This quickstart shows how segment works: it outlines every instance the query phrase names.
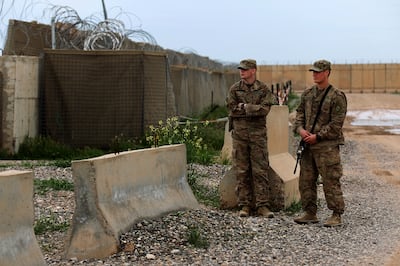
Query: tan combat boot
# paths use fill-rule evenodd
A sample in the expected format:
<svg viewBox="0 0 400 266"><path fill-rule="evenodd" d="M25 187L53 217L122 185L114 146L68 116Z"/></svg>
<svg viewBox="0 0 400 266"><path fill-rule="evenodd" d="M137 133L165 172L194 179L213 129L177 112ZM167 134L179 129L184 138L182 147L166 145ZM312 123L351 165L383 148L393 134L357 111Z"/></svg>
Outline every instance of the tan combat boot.
<svg viewBox="0 0 400 266"><path fill-rule="evenodd" d="M302 216L294 219L295 222L299 224L318 223L319 221L316 215L317 214L312 214L307 212Z"/></svg>
<svg viewBox="0 0 400 266"><path fill-rule="evenodd" d="M342 225L341 216L340 214L334 213L332 215L324 224L325 227L331 227L338 226Z"/></svg>
<svg viewBox="0 0 400 266"><path fill-rule="evenodd" d="M248 206L243 206L240 211L239 214L240 217L248 217L250 213L250 207Z"/></svg>
<svg viewBox="0 0 400 266"><path fill-rule="evenodd" d="M263 206L259 207L258 206L257 213L259 215L265 217L272 218L274 217L274 213L270 211L267 207Z"/></svg>

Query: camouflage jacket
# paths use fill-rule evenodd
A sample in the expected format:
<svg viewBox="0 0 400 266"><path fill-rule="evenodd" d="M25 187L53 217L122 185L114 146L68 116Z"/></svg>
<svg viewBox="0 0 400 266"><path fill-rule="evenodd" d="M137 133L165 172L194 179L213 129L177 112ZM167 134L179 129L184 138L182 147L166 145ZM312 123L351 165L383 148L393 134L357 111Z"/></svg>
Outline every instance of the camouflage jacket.
<svg viewBox="0 0 400 266"><path fill-rule="evenodd" d="M344 144L344 138L342 130L343 124L346 116L347 108L347 100L345 94L335 87L331 86L331 88L323 102L319 116L314 129L312 133L318 134L320 139L317 143L312 146L312 148L317 148L329 145L340 145ZM322 99L325 91L319 92L317 86L315 85L307 89L302 94L300 103L297 109L296 118L294 128L294 133L299 133L301 129L304 129L311 132L312 127L319 108L320 102Z"/></svg>
<svg viewBox="0 0 400 266"><path fill-rule="evenodd" d="M243 81L239 81L234 84L230 87L226 101L227 106L229 110L229 116L233 118L237 118L266 117L270 110L271 105L277 104L276 97L272 93L266 84L258 80L256 80L253 85L249 88ZM248 106L247 113L245 110L238 108L238 103L243 103Z"/></svg>

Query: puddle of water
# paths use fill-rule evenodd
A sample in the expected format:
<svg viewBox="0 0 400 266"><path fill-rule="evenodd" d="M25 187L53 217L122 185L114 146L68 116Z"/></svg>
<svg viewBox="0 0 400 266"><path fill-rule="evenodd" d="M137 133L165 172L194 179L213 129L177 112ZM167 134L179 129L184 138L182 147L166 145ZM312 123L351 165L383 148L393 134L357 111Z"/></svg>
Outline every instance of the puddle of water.
<svg viewBox="0 0 400 266"><path fill-rule="evenodd" d="M400 129L387 129L389 130L385 130L393 134L400 134Z"/></svg>
<svg viewBox="0 0 400 266"><path fill-rule="evenodd" d="M386 109L376 109L372 110L350 111L346 114L354 119L351 124L355 126L372 126L389 127L384 130L393 134L400 134L400 110Z"/></svg>

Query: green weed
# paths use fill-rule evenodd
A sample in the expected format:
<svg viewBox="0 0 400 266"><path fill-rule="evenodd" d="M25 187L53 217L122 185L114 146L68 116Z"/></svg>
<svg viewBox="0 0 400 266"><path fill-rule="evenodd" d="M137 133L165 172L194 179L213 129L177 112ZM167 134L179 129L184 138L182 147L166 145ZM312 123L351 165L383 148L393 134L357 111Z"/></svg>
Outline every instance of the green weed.
<svg viewBox="0 0 400 266"><path fill-rule="evenodd" d="M148 144L153 147L157 147L162 145L185 144L187 151L187 162L198 162L203 164L207 164L211 163L214 157L214 153L210 150L199 133L199 127L207 127L209 123L206 121L203 123L194 123L188 120L182 123L178 121L178 117L172 117L164 121L160 120L157 126L150 125L147 133L146 134L146 140Z"/></svg>
<svg viewBox="0 0 400 266"><path fill-rule="evenodd" d="M296 110L300 102L300 96L299 96L295 93L291 91L288 98L288 105L289 113L290 113Z"/></svg>
<svg viewBox="0 0 400 266"><path fill-rule="evenodd" d="M52 161L47 165L52 165L57 167L64 168L71 167L71 160L61 159L53 161Z"/></svg>
<svg viewBox="0 0 400 266"><path fill-rule="evenodd" d="M38 136L40 137L32 138L26 137L19 147L18 153L14 156L20 159L50 159L67 158L71 158L73 155L73 149L63 144L57 142L48 137Z"/></svg>
<svg viewBox="0 0 400 266"><path fill-rule="evenodd" d="M74 191L74 186L72 182L63 179L59 179L51 178L50 179L46 179L42 180L34 179L34 187L35 193L40 194L38 195L43 195L52 190L59 191Z"/></svg>
<svg viewBox="0 0 400 266"><path fill-rule="evenodd" d="M187 175L188 179L188 183L190 186L196 198L200 203L217 208L219 207L220 203L219 192L217 186L216 188L212 188L200 184L199 179L204 177L201 176L192 169L189 168L188 174Z"/></svg>
<svg viewBox="0 0 400 266"><path fill-rule="evenodd" d="M35 222L34 227L34 232L36 235L40 235L50 231L58 231L63 232L67 230L69 226L69 222L59 222L57 219L56 215L52 214L49 216L45 217L41 217Z"/></svg>
<svg viewBox="0 0 400 266"><path fill-rule="evenodd" d="M17 153L13 157L14 159L33 160L43 159L52 160L59 160L60 165L65 166L71 163L62 162L62 160L73 160L84 159L88 158L95 157L105 154L105 151L95 148L85 147L81 149L76 149L72 148L65 144L60 143L48 137L39 136L34 138L26 137L21 144Z"/></svg>
<svg viewBox="0 0 400 266"><path fill-rule="evenodd" d="M209 247L209 243L207 238L201 234L201 230L199 226L195 225L196 226L190 226L188 229L188 242L192 245L197 248L201 248L206 249Z"/></svg>
<svg viewBox="0 0 400 266"><path fill-rule="evenodd" d="M220 118L227 117L228 115L228 110L226 106L213 105L208 107L199 115L199 119L202 120L214 120Z"/></svg>
<svg viewBox="0 0 400 266"><path fill-rule="evenodd" d="M295 201L288 207L284 210L284 211L290 215L293 215L302 211L302 206L300 201Z"/></svg>

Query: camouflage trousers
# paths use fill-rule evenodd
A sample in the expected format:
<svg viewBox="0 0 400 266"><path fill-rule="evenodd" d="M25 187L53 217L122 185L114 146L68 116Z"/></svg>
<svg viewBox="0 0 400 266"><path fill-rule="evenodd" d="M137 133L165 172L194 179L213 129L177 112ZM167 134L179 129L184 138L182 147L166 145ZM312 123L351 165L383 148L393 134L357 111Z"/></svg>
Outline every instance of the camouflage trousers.
<svg viewBox="0 0 400 266"><path fill-rule="evenodd" d="M255 207L265 206L269 207L269 189L268 170L269 166L266 134L264 129L264 132L252 132L247 136L243 138L243 135L239 136L232 134L233 148L232 154L233 162L233 167L237 180L237 186L238 206L251 206L255 205Z"/></svg>
<svg viewBox="0 0 400 266"><path fill-rule="evenodd" d="M341 186L340 179L343 173L340 157L340 153L339 146L332 147L328 147L318 150L311 150L307 148L304 150L300 164L301 168L299 182L299 188L301 197L302 207L304 211L314 214L317 214L317 182L319 175L322 176L323 188L328 208L334 212L340 214L344 212L345 205Z"/></svg>

